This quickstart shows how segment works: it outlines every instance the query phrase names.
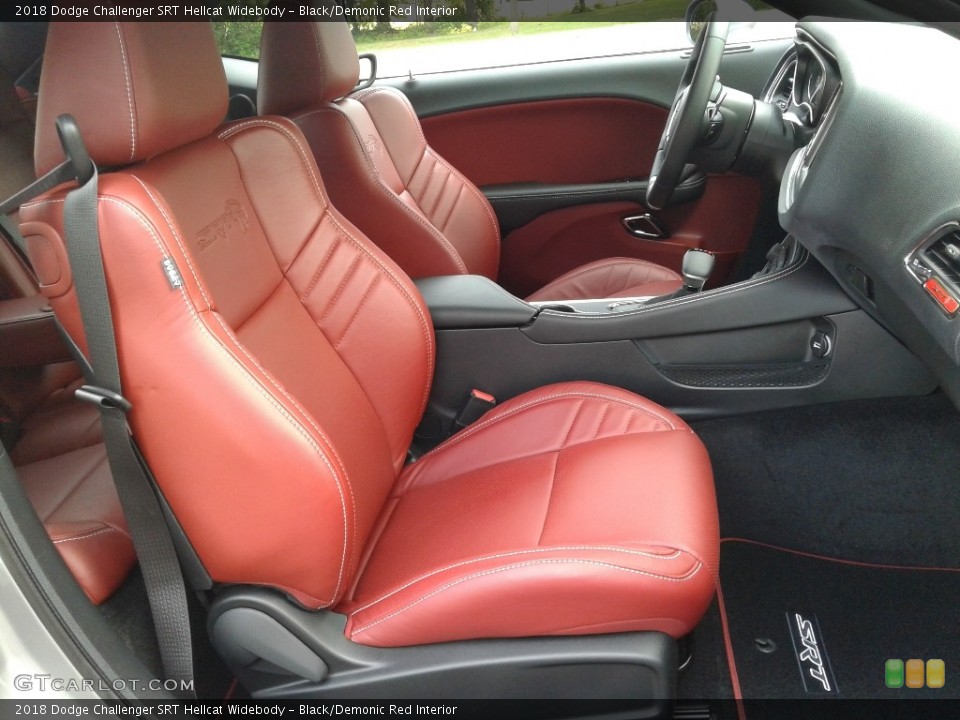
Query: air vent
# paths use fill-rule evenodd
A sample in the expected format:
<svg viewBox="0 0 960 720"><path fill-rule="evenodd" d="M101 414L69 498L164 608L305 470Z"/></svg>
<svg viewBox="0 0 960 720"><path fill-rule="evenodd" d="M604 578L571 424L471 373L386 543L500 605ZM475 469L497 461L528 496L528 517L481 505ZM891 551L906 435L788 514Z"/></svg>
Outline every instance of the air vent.
<svg viewBox="0 0 960 720"><path fill-rule="evenodd" d="M782 112L786 112L790 107L797 65L796 56L782 64L773 81L769 86L764 96L764 101L778 106Z"/></svg>
<svg viewBox="0 0 960 720"><path fill-rule="evenodd" d="M960 232L955 231L939 239L922 252L923 258L932 269L944 280L951 284L956 288L960 290Z"/></svg>
<svg viewBox="0 0 960 720"><path fill-rule="evenodd" d="M914 252L906 258L906 268L919 283L928 296L939 305L940 309L950 318L956 317L960 308L960 230L955 222L941 229L929 240L925 242Z"/></svg>
<svg viewBox="0 0 960 720"><path fill-rule="evenodd" d="M786 112L790 105L795 79L795 73L796 63L793 63L793 70L789 71L785 76L781 86L775 97L775 102L780 108L782 112Z"/></svg>

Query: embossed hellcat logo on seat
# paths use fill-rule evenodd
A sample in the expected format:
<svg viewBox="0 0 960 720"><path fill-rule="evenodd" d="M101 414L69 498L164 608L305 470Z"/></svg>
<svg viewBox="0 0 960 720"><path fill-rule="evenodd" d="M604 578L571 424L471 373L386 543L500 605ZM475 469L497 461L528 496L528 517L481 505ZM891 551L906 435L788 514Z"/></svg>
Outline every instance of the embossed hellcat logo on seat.
<svg viewBox="0 0 960 720"><path fill-rule="evenodd" d="M381 144L377 138L371 133L363 143L368 154L375 159L382 153L383 149Z"/></svg>
<svg viewBox="0 0 960 720"><path fill-rule="evenodd" d="M249 224L248 214L238 200L226 200L224 213L198 232L198 244L200 250L204 250L217 240L224 239L237 232L244 232Z"/></svg>

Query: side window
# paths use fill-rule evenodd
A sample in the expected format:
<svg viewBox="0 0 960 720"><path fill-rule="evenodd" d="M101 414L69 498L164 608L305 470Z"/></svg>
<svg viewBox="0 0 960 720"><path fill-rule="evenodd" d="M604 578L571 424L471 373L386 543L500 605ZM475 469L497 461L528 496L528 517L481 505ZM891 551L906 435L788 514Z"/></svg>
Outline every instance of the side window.
<svg viewBox="0 0 960 720"><path fill-rule="evenodd" d="M212 22L218 47L222 56L257 59L259 55L259 49L262 26L262 21L247 21L243 22Z"/></svg>
<svg viewBox="0 0 960 720"><path fill-rule="evenodd" d="M394 78L446 72L683 49L691 45L684 19L689 0L417 0L409 5L388 0L345 0L345 4L334 12L350 22L359 53L376 53L379 78ZM795 33L792 20L759 0L722 0L722 12L735 16L729 39L732 44L790 37ZM226 56L257 59L262 22L213 22L220 53Z"/></svg>

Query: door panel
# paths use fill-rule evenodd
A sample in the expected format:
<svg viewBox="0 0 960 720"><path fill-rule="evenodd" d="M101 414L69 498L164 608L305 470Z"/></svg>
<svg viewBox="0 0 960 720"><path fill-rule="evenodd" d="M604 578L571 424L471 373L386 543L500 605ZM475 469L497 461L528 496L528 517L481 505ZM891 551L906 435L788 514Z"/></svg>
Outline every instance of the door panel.
<svg viewBox="0 0 960 720"><path fill-rule="evenodd" d="M482 190L493 207L499 221L501 232L504 236L544 214L559 209L593 203L630 202L640 205L644 204L648 184L646 180L638 181L629 180L603 183L571 184L553 184L529 183L481 186ZM671 198L670 205L692 202L702 197L707 184L707 177L697 171L678 185Z"/></svg>
<svg viewBox="0 0 960 720"><path fill-rule="evenodd" d="M664 108L643 101L609 97L591 97L514 103L467 110L425 118L422 123L428 144L478 186L520 183L568 184L598 183L647 177L668 114Z"/></svg>
<svg viewBox="0 0 960 720"><path fill-rule="evenodd" d="M686 62L680 51L673 51L432 75L392 82L409 96L423 122L425 135L431 146L478 186L541 184L558 188L592 184L641 180L647 177L669 106ZM602 195L562 209L544 208L545 212L518 228L513 220L502 222L504 233L500 280L513 293L525 296L561 274L583 263L611 256L639 257L677 270L687 247L699 247L719 254L711 284L723 283L751 236L762 191L758 182L739 176L710 176L705 192L656 214L671 231L666 241L642 240L631 235L620 225L623 216L647 212L639 202L608 202ZM747 51L724 56L722 76L724 83L759 96L772 69L791 45L787 40L756 43Z"/></svg>
<svg viewBox="0 0 960 720"><path fill-rule="evenodd" d="M657 263L679 272L683 253L692 246L715 253L716 262L710 285L715 286L728 277L749 239L756 218L761 190L754 180L736 175L710 176L704 195L698 202L679 205L656 214L671 233L667 240L656 241L637 238L626 231L621 222L624 217L647 212L640 204L629 202L589 204L549 212L507 235L503 243L499 281L504 287L519 297L525 297L560 275L590 261L610 257L635 257Z"/></svg>

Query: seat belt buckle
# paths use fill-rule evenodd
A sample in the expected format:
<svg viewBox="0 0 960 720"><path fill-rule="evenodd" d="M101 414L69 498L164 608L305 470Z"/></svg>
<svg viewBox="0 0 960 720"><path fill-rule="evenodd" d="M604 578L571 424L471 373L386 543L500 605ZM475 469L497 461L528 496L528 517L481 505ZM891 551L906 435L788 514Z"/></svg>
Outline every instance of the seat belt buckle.
<svg viewBox="0 0 960 720"><path fill-rule="evenodd" d="M458 413L454 422L458 431L477 421L487 412L496 405L496 398L490 394L476 389L472 389L465 402Z"/></svg>
<svg viewBox="0 0 960 720"><path fill-rule="evenodd" d="M89 385L83 385L75 391L75 396L78 400L90 403L102 408L111 409L118 409L126 413L132 408L132 404L121 395L112 391L97 386Z"/></svg>

